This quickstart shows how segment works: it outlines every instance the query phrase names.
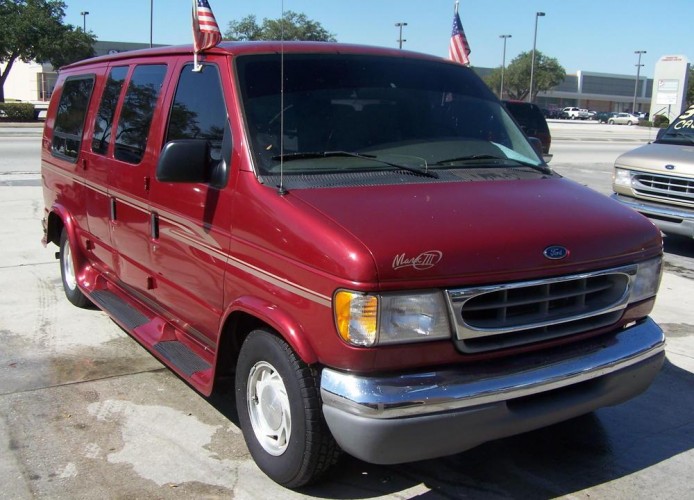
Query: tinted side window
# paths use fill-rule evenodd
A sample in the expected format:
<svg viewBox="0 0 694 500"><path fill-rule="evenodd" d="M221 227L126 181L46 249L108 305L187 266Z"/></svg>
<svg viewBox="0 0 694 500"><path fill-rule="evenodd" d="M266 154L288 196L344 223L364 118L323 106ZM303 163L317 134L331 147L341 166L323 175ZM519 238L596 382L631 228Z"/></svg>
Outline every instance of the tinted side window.
<svg viewBox="0 0 694 500"><path fill-rule="evenodd" d="M95 121L92 142L92 152L100 154L106 154L111 137L112 127L116 106L127 74L128 66L114 67L110 73L104 89L99 109Z"/></svg>
<svg viewBox="0 0 694 500"><path fill-rule="evenodd" d="M120 160L130 163L136 164L141 161L145 150L150 127L156 104L166 72L166 65L141 65L136 67L133 73L125 96L116 134L115 157Z"/></svg>
<svg viewBox="0 0 694 500"><path fill-rule="evenodd" d="M227 119L227 113L217 67L212 65L204 65L202 72L192 72L192 65L186 65L182 71L171 110L166 142L177 139L208 139L212 145L212 154L214 159L219 159L219 153Z"/></svg>
<svg viewBox="0 0 694 500"><path fill-rule="evenodd" d="M94 84L94 79L93 75L68 78L64 84L58 107L53 134L52 150L54 154L65 157L74 162L78 155L81 143L86 114Z"/></svg>

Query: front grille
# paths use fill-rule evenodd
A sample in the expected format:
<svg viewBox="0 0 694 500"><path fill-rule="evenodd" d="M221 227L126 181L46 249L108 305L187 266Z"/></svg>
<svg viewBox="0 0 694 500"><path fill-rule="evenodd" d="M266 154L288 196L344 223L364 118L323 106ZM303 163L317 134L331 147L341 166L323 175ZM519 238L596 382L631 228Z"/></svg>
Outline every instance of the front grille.
<svg viewBox="0 0 694 500"><path fill-rule="evenodd" d="M638 173L633 176L632 187L636 193L645 196L668 200L670 201L694 205L694 180L663 175Z"/></svg>
<svg viewBox="0 0 694 500"><path fill-rule="evenodd" d="M451 309L455 318L458 349L466 352L481 352L526 344L578 333L610 325L619 320L628 300L631 278L636 273L635 265L613 270L528 282L506 284L469 289L449 290L447 293Z"/></svg>

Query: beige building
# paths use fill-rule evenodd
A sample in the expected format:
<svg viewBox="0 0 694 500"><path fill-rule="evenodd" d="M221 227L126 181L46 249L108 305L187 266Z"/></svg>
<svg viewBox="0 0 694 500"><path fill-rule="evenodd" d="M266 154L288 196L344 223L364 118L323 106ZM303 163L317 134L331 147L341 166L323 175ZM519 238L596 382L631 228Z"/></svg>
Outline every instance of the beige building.
<svg viewBox="0 0 694 500"><path fill-rule="evenodd" d="M27 63L17 60L13 65L4 86L5 102L16 101L30 102L40 106L47 106L57 79L57 74L54 68L48 63L43 64L34 62ZM150 44L101 41L96 41L94 48L97 56L118 52L147 48ZM4 71L6 64L1 64L0 68Z"/></svg>

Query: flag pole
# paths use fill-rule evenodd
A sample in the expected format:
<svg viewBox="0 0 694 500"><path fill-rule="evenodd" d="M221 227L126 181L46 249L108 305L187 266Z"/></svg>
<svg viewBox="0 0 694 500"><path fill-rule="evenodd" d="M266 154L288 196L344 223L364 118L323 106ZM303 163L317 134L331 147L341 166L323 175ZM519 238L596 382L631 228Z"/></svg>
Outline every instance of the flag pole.
<svg viewBox="0 0 694 500"><path fill-rule="evenodd" d="M454 13L457 14L458 14L459 10L459 2L460 1L456 0L454 6Z"/></svg>
<svg viewBox="0 0 694 500"><path fill-rule="evenodd" d="M197 8L196 0L192 0L192 6L193 28L193 33L194 41L193 45L194 55L194 64L192 70L194 72L200 72L202 68L199 64L198 59L198 52L196 48L196 44L195 39L196 33L199 29L199 23L197 15Z"/></svg>

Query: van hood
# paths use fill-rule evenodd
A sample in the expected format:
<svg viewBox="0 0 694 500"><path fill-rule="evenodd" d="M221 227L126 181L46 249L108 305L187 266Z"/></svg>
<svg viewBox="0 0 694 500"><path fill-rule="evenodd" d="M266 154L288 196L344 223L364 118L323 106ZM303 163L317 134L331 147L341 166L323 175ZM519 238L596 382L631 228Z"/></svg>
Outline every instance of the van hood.
<svg viewBox="0 0 694 500"><path fill-rule="evenodd" d="M694 176L694 145L690 146L679 144L653 143L645 145L623 154L615 162L615 167L625 167L633 169L678 176Z"/></svg>
<svg viewBox="0 0 694 500"><path fill-rule="evenodd" d="M660 232L646 218L598 193L568 180L556 176L535 180L451 183L428 183L347 188L297 189L291 193L359 239L375 264L378 282L385 288L408 282L413 286L439 286L489 283L584 271L629 263L659 254L661 250ZM563 247L568 255L555 261L545 256L549 247Z"/></svg>

